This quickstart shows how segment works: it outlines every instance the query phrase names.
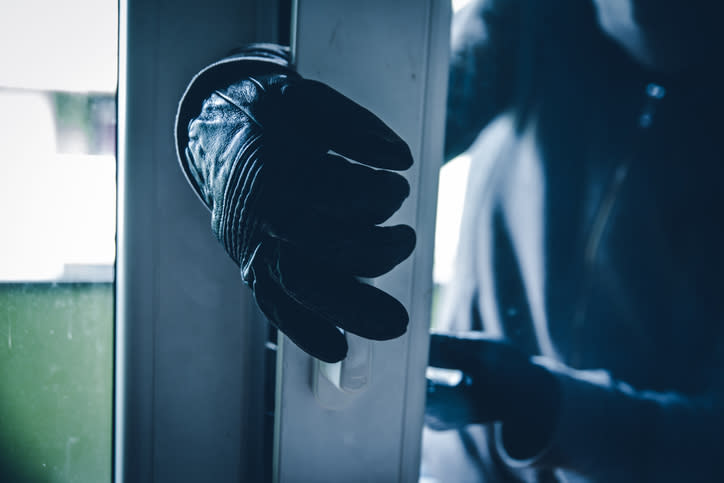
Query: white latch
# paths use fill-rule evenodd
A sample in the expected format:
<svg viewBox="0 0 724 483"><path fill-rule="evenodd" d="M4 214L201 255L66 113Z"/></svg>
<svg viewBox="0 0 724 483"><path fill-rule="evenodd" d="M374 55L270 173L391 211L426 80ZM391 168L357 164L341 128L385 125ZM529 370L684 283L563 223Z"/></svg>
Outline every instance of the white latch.
<svg viewBox="0 0 724 483"><path fill-rule="evenodd" d="M313 390L316 398L323 407L330 409L337 409L347 406L357 395L365 390L371 383L372 342L350 333L345 333L348 345L348 353L345 359L336 363L329 363L315 360L313 379Z"/></svg>

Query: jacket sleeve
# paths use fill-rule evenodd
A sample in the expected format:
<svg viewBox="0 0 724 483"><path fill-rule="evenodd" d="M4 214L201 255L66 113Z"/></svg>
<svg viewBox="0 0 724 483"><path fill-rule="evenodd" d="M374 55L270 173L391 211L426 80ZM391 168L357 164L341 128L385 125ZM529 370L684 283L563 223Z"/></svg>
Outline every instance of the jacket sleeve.
<svg viewBox="0 0 724 483"><path fill-rule="evenodd" d="M445 145L445 159L449 160L467 149L486 125L506 108L511 101L516 78L516 67L520 40L521 0L476 0L455 14L451 28L451 47Z"/></svg>
<svg viewBox="0 0 724 483"><path fill-rule="evenodd" d="M496 426L496 440L500 453L507 464L513 467L554 467L570 470L598 481L721 481L724 477L724 470L720 462L724 441L724 380L716 381L711 391L695 396L685 395L680 393L637 390L625 383L613 380L607 372L594 370L576 371L539 358L538 362L554 372L561 385L561 405L555 430L546 448L538 454L525 460L513 458L506 445L505 425ZM724 358L720 349L719 354L720 378L724 379Z"/></svg>

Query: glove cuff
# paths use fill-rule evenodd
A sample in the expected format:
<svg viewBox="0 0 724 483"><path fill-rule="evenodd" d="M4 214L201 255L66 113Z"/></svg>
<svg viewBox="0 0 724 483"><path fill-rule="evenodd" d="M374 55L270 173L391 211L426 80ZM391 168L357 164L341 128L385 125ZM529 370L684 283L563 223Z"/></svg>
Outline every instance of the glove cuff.
<svg viewBox="0 0 724 483"><path fill-rule="evenodd" d="M264 168L263 164L257 160L249 162L241 162L241 159L254 159L254 154L259 148L259 137L255 137L245 144L234 163L227 182L220 215L216 223L212 222L212 230L233 260L241 266L243 280L248 283L252 280L246 274L250 273L249 267L241 264L249 265L253 260L253 255L258 249L260 239L252 239L261 232L259 228L259 200L262 195L264 183L260 178L263 176Z"/></svg>
<svg viewBox="0 0 724 483"><path fill-rule="evenodd" d="M211 205L202 192L194 166L185 152L189 142L189 136L188 129L190 121L199 115L204 101L211 93L245 77L257 74L285 73L297 77L296 73L291 63L289 48L269 43L257 43L240 48L231 55L209 65L196 74L187 87L178 106L175 125L175 135L177 156L183 172L187 180L201 201L211 210Z"/></svg>

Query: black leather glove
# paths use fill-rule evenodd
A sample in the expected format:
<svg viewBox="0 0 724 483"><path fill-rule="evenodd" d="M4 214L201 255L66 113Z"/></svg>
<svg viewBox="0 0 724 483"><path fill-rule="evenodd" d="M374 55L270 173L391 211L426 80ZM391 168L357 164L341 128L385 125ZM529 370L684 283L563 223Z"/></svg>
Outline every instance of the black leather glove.
<svg viewBox="0 0 724 483"><path fill-rule="evenodd" d="M268 319L305 351L324 361L337 362L346 356L347 344L341 329L372 339L385 340L404 334L408 321L407 311L396 299L357 278L383 275L409 256L415 245L415 232L408 226L378 227L396 211L409 193L409 185L402 175L369 167L404 170L413 164L408 145L376 116L323 83L304 79L288 67L286 50L273 45L256 45L201 72L192 82L181 103L177 123L177 146L181 165L191 185L211 211L212 230L241 270L242 279L252 288L257 303Z"/></svg>
<svg viewBox="0 0 724 483"><path fill-rule="evenodd" d="M556 378L546 369L530 361L529 357L504 341L496 338L491 338L480 332L451 334L433 333L431 339L429 365L438 368L459 370L464 375L459 382L451 385L443 384L428 379L428 389L425 422L431 428L437 430L459 429L469 424L502 422L504 438L509 445L507 450L513 457L527 458L541 449L549 438L554 427L559 407L560 391Z"/></svg>

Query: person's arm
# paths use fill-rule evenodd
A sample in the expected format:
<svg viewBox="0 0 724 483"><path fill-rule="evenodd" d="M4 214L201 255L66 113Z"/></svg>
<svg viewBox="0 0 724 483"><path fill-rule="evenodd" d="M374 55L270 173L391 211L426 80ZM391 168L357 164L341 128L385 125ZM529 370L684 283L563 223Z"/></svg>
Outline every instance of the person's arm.
<svg viewBox="0 0 724 483"><path fill-rule="evenodd" d="M509 466L519 468L563 468L599 481L722 481L724 470L720 463L720 454L724 446L724 380L712 381L710 390L695 396L678 393L637 390L623 382L613 380L605 370L577 371L543 358L536 358L535 362L502 341L492 339L479 332L453 335L435 334L431 338L430 366L461 370L465 376L456 387L430 383L427 397L426 424L434 430L457 429L468 424L495 423L498 452ZM717 374L724 379L724 356L720 354Z"/></svg>
<svg viewBox="0 0 724 483"><path fill-rule="evenodd" d="M565 367L554 368L547 364L560 383L560 407L555 427L550 440L542 451L527 457L512 457L516 443L506 436L505 424L498 426L497 440L507 463L517 467L527 466L567 468L583 475L615 481L623 479L637 481L720 481L724 476L724 470L719 461L721 451L724 447L724 401L718 388L693 397L672 392L660 392L637 390L625 383L612 380L605 371L575 371Z"/></svg>
<svg viewBox="0 0 724 483"><path fill-rule="evenodd" d="M484 127L496 116L505 110L511 101L515 84L520 34L521 0L476 0L455 14L451 28L451 56L449 78L445 146L445 161L449 160L465 151L473 142Z"/></svg>

